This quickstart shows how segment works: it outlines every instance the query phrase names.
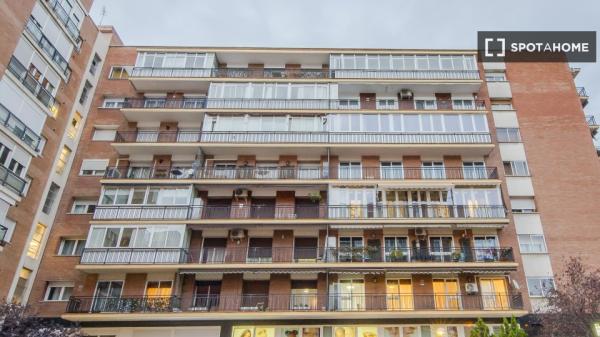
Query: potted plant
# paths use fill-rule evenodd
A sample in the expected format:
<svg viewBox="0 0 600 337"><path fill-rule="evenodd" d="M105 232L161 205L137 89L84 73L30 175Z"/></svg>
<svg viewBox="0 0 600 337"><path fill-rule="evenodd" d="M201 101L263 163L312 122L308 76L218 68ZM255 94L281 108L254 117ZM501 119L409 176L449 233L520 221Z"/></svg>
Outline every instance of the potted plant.
<svg viewBox="0 0 600 337"><path fill-rule="evenodd" d="M321 193L317 192L312 193L312 192L308 194L309 199L314 203L317 203L321 201L322 199Z"/></svg>
<svg viewBox="0 0 600 337"><path fill-rule="evenodd" d="M461 253L457 251L453 251L455 252L452 252L451 257L453 262L457 262L460 261L461 255Z"/></svg>
<svg viewBox="0 0 600 337"><path fill-rule="evenodd" d="M393 262L399 262L404 260L404 253L402 250L396 249L394 249L390 252L389 257L392 263Z"/></svg>

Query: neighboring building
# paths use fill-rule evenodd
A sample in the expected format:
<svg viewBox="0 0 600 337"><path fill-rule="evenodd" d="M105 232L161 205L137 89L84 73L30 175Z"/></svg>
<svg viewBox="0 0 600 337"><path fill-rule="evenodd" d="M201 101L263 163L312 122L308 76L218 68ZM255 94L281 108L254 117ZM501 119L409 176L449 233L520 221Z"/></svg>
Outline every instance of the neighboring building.
<svg viewBox="0 0 600 337"><path fill-rule="evenodd" d="M88 96L93 95L103 59L108 49L108 44L103 36L110 33L100 32L87 14L92 0L24 0L20 1L3 1L0 5L0 74L0 298L25 304L38 268L72 161L72 153L76 149L89 106Z"/></svg>
<svg viewBox="0 0 600 337"><path fill-rule="evenodd" d="M89 334L103 336L249 336L320 336L466 336L478 316L495 325L508 316L523 316L542 305L541 297L553 284L553 274L560 271L564 256L581 255L587 263L598 263L596 200L600 197L600 167L569 66L563 63L479 64L471 50L393 50L139 47L114 46L109 49L69 179L30 300L43 315L81 322Z"/></svg>

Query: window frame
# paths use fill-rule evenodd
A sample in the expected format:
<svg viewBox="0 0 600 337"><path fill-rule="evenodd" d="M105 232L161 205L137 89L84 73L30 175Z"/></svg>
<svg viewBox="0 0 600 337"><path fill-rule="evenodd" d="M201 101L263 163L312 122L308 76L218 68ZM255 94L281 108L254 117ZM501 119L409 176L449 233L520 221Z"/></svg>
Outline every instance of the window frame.
<svg viewBox="0 0 600 337"><path fill-rule="evenodd" d="M46 290L44 296L44 302L64 302L68 301L74 289L74 283L66 281L50 281L47 283ZM59 299L48 299L52 288L59 289ZM71 288L69 294L65 299L65 289Z"/></svg>

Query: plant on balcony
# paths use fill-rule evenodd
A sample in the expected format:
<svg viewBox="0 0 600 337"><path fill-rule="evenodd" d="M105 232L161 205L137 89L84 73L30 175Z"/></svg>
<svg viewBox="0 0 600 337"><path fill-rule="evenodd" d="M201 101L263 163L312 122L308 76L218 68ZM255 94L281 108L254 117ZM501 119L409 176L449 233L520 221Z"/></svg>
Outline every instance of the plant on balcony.
<svg viewBox="0 0 600 337"><path fill-rule="evenodd" d="M455 252L452 252L451 257L453 262L459 262L461 259L461 253L457 251L453 251Z"/></svg>
<svg viewBox="0 0 600 337"><path fill-rule="evenodd" d="M492 337L492 335L489 328L485 322L480 318L479 317L475 325L471 331L469 337Z"/></svg>
<svg viewBox="0 0 600 337"><path fill-rule="evenodd" d="M0 320L2 323L0 326L0 336L5 337L18 337L22 336L35 337L80 337L84 335L76 325L69 325L63 321L58 320L46 319L36 316L29 306L24 306L4 301L0 301Z"/></svg>
<svg viewBox="0 0 600 337"><path fill-rule="evenodd" d="M544 289L547 304L544 309L537 312L533 315L533 320L541 323L542 334L546 336L568 336L595 337L591 327L600 320L600 277L600 268L592 269L579 258L571 257L565 261L562 273L557 276L556 281L557 286Z"/></svg>
<svg viewBox="0 0 600 337"><path fill-rule="evenodd" d="M308 196L311 202L315 203L319 203L322 199L321 193L317 192L312 193L312 192L308 194Z"/></svg>
<svg viewBox="0 0 600 337"><path fill-rule="evenodd" d="M393 262L399 262L404 261L405 257L405 254L403 250L398 249L394 249L390 251L389 257L392 263Z"/></svg>

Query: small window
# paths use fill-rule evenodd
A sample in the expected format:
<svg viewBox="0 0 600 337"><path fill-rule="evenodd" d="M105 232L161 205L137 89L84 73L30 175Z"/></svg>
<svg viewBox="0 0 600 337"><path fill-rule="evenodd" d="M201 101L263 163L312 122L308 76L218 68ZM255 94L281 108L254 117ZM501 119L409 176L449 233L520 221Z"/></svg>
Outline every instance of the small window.
<svg viewBox="0 0 600 337"><path fill-rule="evenodd" d="M105 108L122 108L124 104L125 99L123 98L106 98L103 103L102 107Z"/></svg>
<svg viewBox="0 0 600 337"><path fill-rule="evenodd" d="M116 130L114 129L99 129L95 128L93 133L92 140L95 141L114 141L114 140L116 136Z"/></svg>
<svg viewBox="0 0 600 337"><path fill-rule="evenodd" d="M74 287L73 282L48 282L48 284L44 300L47 301L68 301L72 293Z"/></svg>
<svg viewBox="0 0 600 337"><path fill-rule="evenodd" d="M521 253L546 253L547 249L544 237L544 235L540 234L519 234L518 237L519 245Z"/></svg>
<svg viewBox="0 0 600 337"><path fill-rule="evenodd" d="M0 243L6 243L11 241L12 235L16 226L16 222L9 218L5 218L5 222L1 225L5 228L1 230L0 231Z"/></svg>
<svg viewBox="0 0 600 337"><path fill-rule="evenodd" d="M523 197L521 198L510 198L511 206L513 213L532 213L537 212L534 198L530 197L531 198Z"/></svg>
<svg viewBox="0 0 600 337"><path fill-rule="evenodd" d="M498 142L508 143L515 142L521 142L521 138L519 128L497 128L497 136Z"/></svg>
<svg viewBox="0 0 600 337"><path fill-rule="evenodd" d="M92 88L92 84L88 81L87 80L82 91L79 101L80 104L84 104L86 101L89 95Z"/></svg>
<svg viewBox="0 0 600 337"><path fill-rule="evenodd" d="M38 223L33 234L29 244L27 255L32 258L35 259L37 258L40 251L41 245L45 234L46 228L46 226L40 223Z"/></svg>
<svg viewBox="0 0 600 337"><path fill-rule="evenodd" d="M66 165L70 157L71 153L72 152L70 148L66 146L64 146L62 150L58 159L56 167L55 172L60 175L64 172Z"/></svg>
<svg viewBox="0 0 600 337"><path fill-rule="evenodd" d="M514 109L511 103L491 103L491 106L492 110L496 111L513 110L515 110Z"/></svg>
<svg viewBox="0 0 600 337"><path fill-rule="evenodd" d="M506 80L506 74L502 72L486 72L485 75L486 81L491 82L505 82Z"/></svg>
<svg viewBox="0 0 600 337"><path fill-rule="evenodd" d="M76 199L73 203L71 211L71 213L76 214L90 214L94 213L96 206L96 201L94 200Z"/></svg>
<svg viewBox="0 0 600 337"><path fill-rule="evenodd" d="M526 161L504 161L503 164L506 176L529 176L530 174L527 163Z"/></svg>
<svg viewBox="0 0 600 337"><path fill-rule="evenodd" d="M549 277L527 277L527 284L530 297L544 297L548 295L551 290L555 287L553 278Z"/></svg>
<svg viewBox="0 0 600 337"><path fill-rule="evenodd" d="M102 176L105 174L106 168L108 165L109 159L85 159L82 163L80 174L82 176Z"/></svg>
<svg viewBox="0 0 600 337"><path fill-rule="evenodd" d="M52 182L46 197L42 210L45 214L49 214L53 206L58 195L59 189L60 191L60 186L53 182Z"/></svg>
<svg viewBox="0 0 600 337"><path fill-rule="evenodd" d="M128 79L129 77L129 71L128 67L120 66L113 66L111 69L109 76L109 79Z"/></svg>
<svg viewBox="0 0 600 337"><path fill-rule="evenodd" d="M80 239L62 239L59 247L58 254L60 256L81 256L85 246L86 240Z"/></svg>
<svg viewBox="0 0 600 337"><path fill-rule="evenodd" d="M99 55L97 54L96 53L92 61L89 71L92 75L95 75L96 72L98 67L101 62L101 59Z"/></svg>

